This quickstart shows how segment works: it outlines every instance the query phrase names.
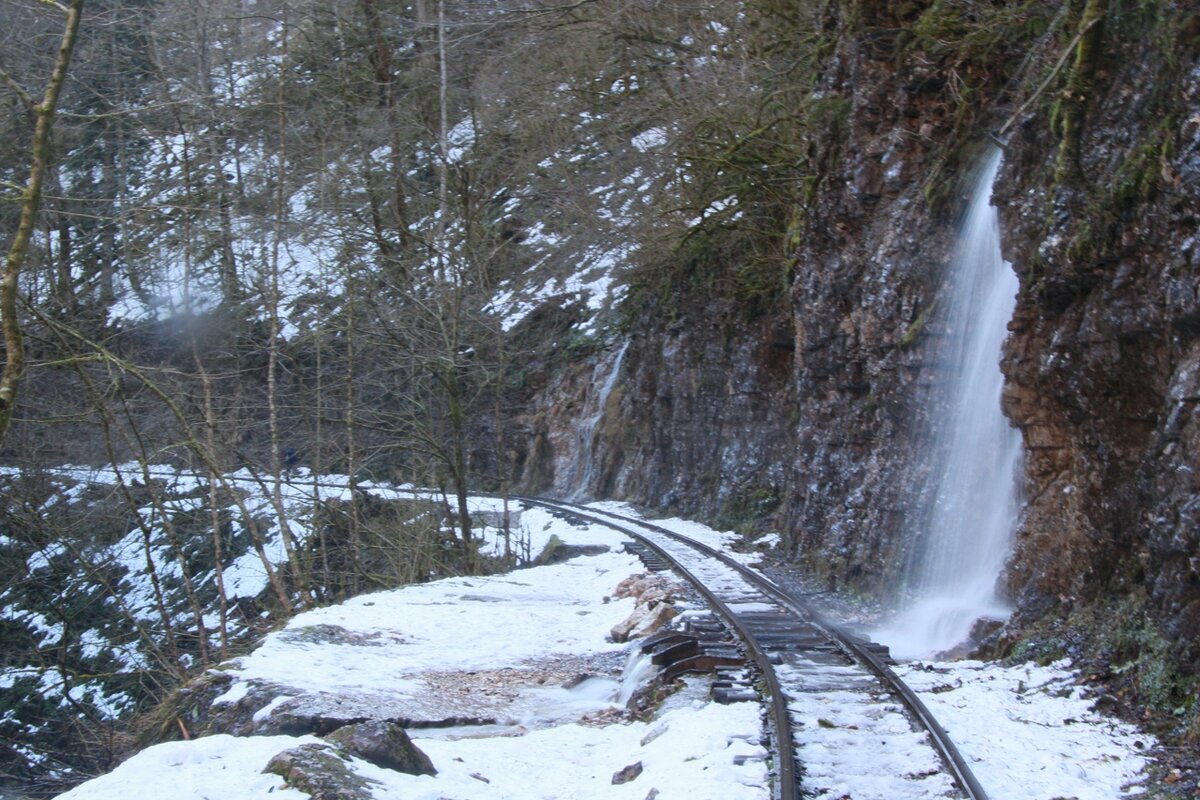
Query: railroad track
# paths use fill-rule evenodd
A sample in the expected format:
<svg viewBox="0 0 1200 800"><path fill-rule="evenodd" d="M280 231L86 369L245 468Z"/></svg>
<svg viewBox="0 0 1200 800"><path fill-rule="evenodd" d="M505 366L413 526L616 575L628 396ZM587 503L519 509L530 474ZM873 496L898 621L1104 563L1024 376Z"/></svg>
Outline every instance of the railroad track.
<svg viewBox="0 0 1200 800"><path fill-rule="evenodd" d="M890 669L880 648L826 621L812 608L720 550L656 524L607 511L542 498L514 497L514 501L541 507L613 529L631 537L648 555L648 563L665 562L703 595L728 628L742 640L747 654L758 669L768 704L767 727L773 746L774 796L780 800L815 798L852 800L960 797L983 800L988 797L947 735L914 692Z"/></svg>
<svg viewBox="0 0 1200 800"><path fill-rule="evenodd" d="M982 800L988 797L949 738L914 692L898 678L871 644L822 619L816 611L719 550L661 526L605 510L540 498L513 496L509 499L531 506L538 506L622 532L648 551L647 560L659 559L690 582L738 637L758 669L769 702L768 731L774 743L774 796L780 800L814 799L853 800L955 797ZM726 691L738 700L747 693L745 687L731 686ZM341 488L341 484L322 482L321 487Z"/></svg>

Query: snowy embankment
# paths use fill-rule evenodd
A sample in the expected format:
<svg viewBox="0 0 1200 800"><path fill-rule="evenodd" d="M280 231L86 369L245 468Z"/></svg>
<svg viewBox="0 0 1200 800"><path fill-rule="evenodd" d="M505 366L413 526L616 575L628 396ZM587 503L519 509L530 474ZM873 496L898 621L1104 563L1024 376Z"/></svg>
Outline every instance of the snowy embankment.
<svg viewBox="0 0 1200 800"><path fill-rule="evenodd" d="M213 703L214 715L252 700L251 712L260 730L295 719L360 719L364 716L431 722L469 718L482 724L410 730L413 740L433 761L437 776L408 776L353 759L349 767L370 781L376 798L530 798L645 797L653 788L667 796L685 790L696 797L759 798L767 796L767 775L756 703L720 705L707 701L707 682L698 680L671 699L648 721L631 721L619 714L632 687L623 684L624 668L636 646L611 643L607 633L633 611L633 600L610 598L619 581L641 569L637 559L620 551L620 536L602 530L577 527L539 511L526 511L523 523L540 538L555 535L568 544L605 545L611 552L485 578L455 578L362 596L339 605L300 614L252 653L219 671L233 681ZM313 737L223 735L154 746L133 757L114 772L76 788L64 798L125 798L131 790L169 793L173 798L304 796L284 789L282 778L260 773L275 754L318 740ZM614 773L639 762L643 772L626 784L613 784Z"/></svg>
<svg viewBox="0 0 1200 800"><path fill-rule="evenodd" d="M434 721L472 717L485 724L409 729L438 772L437 776L407 776L347 756L345 766L364 780L374 798L691 798L769 798L770 792L757 703L717 704L708 701L707 682L699 678L666 700L649 719L633 721L619 711L641 669L630 656L637 647L610 642L606 633L632 611L632 600L611 597L617 584L641 565L620 549L620 537L595 527L576 526L538 510L527 510L522 523L540 539L554 535L568 544L606 545L610 552L484 578L454 578L365 596L299 615L247 656L213 672L223 691L212 703L215 716L244 705L242 718L269 734L273 720L385 718ZM901 670L951 732L994 798L1119 798L1139 779L1147 737L1093 714L1065 665L1003 667L973 662L908 665ZM124 800L131 791L180 798L304 797L262 768L279 752L322 741L312 736L265 735L239 738L224 734L152 746L110 773L62 796L74 800ZM723 536L691 523L667 521L716 542ZM613 783L615 773L640 762L641 772L626 783Z"/></svg>

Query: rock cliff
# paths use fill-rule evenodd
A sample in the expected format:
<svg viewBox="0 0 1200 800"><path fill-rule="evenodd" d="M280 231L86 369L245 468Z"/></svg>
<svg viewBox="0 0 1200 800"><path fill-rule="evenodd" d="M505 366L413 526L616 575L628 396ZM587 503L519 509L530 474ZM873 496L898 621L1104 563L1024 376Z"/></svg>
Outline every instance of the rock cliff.
<svg viewBox="0 0 1200 800"><path fill-rule="evenodd" d="M972 162L997 130L1007 138L1005 167L996 188L1006 250L1022 285L1004 356L1005 412L1025 438L1024 507L1006 584L1020 611L1003 646L1028 647L1026 637L1066 620L1101 652L1107 666L1136 663L1143 699L1169 704L1191 680L1200 636L1200 500L1194 466L1199 463L1200 331L1200 115L1199 16L1177 3L1134 9L1120 3L1081 2L1031 12L1032 4L992 12L993 18L937 18L955 4L855 4L827 21L831 39L814 96L843 101L845 115L812 144L810 190L791 239L792 257L785 300L750 312L719 282L695 276L649 298L634 295L621 374L588 446L592 480L583 490L734 524L779 527L790 555L834 586L882 594L904 568L913 513L927 498L928 465L917 446L939 418L929 390L945 380L936 367L944 333L938 313L948 256ZM567 442L575 424L566 408L585 404L588 385L577 378L565 405L562 383L551 382L532 418L542 441ZM562 464L580 456L552 448L528 458L527 471L552 460ZM1120 636L1096 621L1119 607L1131 612ZM1151 663L1170 666L1156 698L1146 678Z"/></svg>
<svg viewBox="0 0 1200 800"><path fill-rule="evenodd" d="M1003 365L1007 378L1006 411L1024 433L1027 455L1027 501L1009 577L1014 593L1032 613L1053 609L1065 616L1075 603L1125 597L1129 607L1153 617L1160 642L1183 666L1197 664L1200 629L1200 501L1197 400L1200 395L1200 252L1196 240L1200 218L1200 14L1166 3L1158 12L1112 10L1096 21L1093 48L1080 48L1072 68L1078 79L1078 120L1078 143L1055 137L1051 115L1032 116L1014 130L998 195L1010 257L1021 279L1021 292Z"/></svg>

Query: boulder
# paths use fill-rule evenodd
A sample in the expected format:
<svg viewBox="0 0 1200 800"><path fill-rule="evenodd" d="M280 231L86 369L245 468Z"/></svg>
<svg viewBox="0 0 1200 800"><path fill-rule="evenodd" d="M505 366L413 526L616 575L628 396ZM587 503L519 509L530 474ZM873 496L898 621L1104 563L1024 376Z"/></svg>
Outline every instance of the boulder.
<svg viewBox="0 0 1200 800"><path fill-rule="evenodd" d="M601 555L611 550L607 545L587 545L567 544L560 541L553 546L548 545L534 562L535 567L561 563L577 557Z"/></svg>
<svg viewBox="0 0 1200 800"><path fill-rule="evenodd" d="M673 599L678 595L679 586L667 578L654 575L638 574L627 577L619 583L614 591L612 597L620 598L633 597L639 605L649 605L656 601Z"/></svg>
<svg viewBox="0 0 1200 800"><path fill-rule="evenodd" d="M613 785L618 785L627 783L637 778L643 771L643 766L640 761L629 765L614 773L611 781Z"/></svg>
<svg viewBox="0 0 1200 800"><path fill-rule="evenodd" d="M403 728L389 721L367 721L342 727L329 734L326 739L339 745L348 752L382 768L414 775L436 775L437 771L428 756L414 744Z"/></svg>
<svg viewBox="0 0 1200 800"><path fill-rule="evenodd" d="M313 800L373 800L374 796L371 787L381 785L376 781L368 779L354 773L345 754L338 752L333 746L322 744L305 744L279 753L270 760L263 772L275 774L283 778L287 785L309 794Z"/></svg>
<svg viewBox="0 0 1200 800"><path fill-rule="evenodd" d="M636 607L629 617L611 629L610 634L612 641L620 643L652 634L668 624L679 613L672 603L680 591L679 585L667 578L651 574L635 574L624 579L615 588L612 596L616 598L634 598Z"/></svg>
<svg viewBox="0 0 1200 800"><path fill-rule="evenodd" d="M659 630L677 616L678 610L668 602L656 602L648 606L638 606L630 616L610 630L610 636L614 642L621 643L649 635Z"/></svg>

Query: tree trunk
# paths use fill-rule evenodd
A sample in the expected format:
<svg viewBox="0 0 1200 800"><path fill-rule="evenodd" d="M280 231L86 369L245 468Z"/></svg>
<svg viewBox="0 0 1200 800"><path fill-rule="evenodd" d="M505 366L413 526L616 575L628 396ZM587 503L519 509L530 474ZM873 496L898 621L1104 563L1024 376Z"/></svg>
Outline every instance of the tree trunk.
<svg viewBox="0 0 1200 800"><path fill-rule="evenodd" d="M282 455L283 447L279 421L279 391L278 387L279 347L282 331L279 309L281 298L279 276L283 229L287 208L285 185L287 151L286 134L285 101L282 88L285 84L285 76L280 74L277 101L278 149L278 171L276 177L274 219L270 261L268 295L266 301L270 327L268 349L268 410L271 451L272 490L271 499L279 523L280 533L295 589L303 604L312 605L312 597L309 590L310 578L300 560L296 538L289 523L282 492L284 465ZM287 69L288 47L288 23L285 15L283 20L281 70Z"/></svg>
<svg viewBox="0 0 1200 800"><path fill-rule="evenodd" d="M17 314L17 299L20 275L35 228L47 166L54 115L77 37L84 0L71 0L57 57L41 103L36 108L37 120L32 144L30 177L22 199L20 221L6 260L4 275L0 282L0 319L6 350L6 363L0 378L0 444L10 426L25 365L23 334Z"/></svg>

